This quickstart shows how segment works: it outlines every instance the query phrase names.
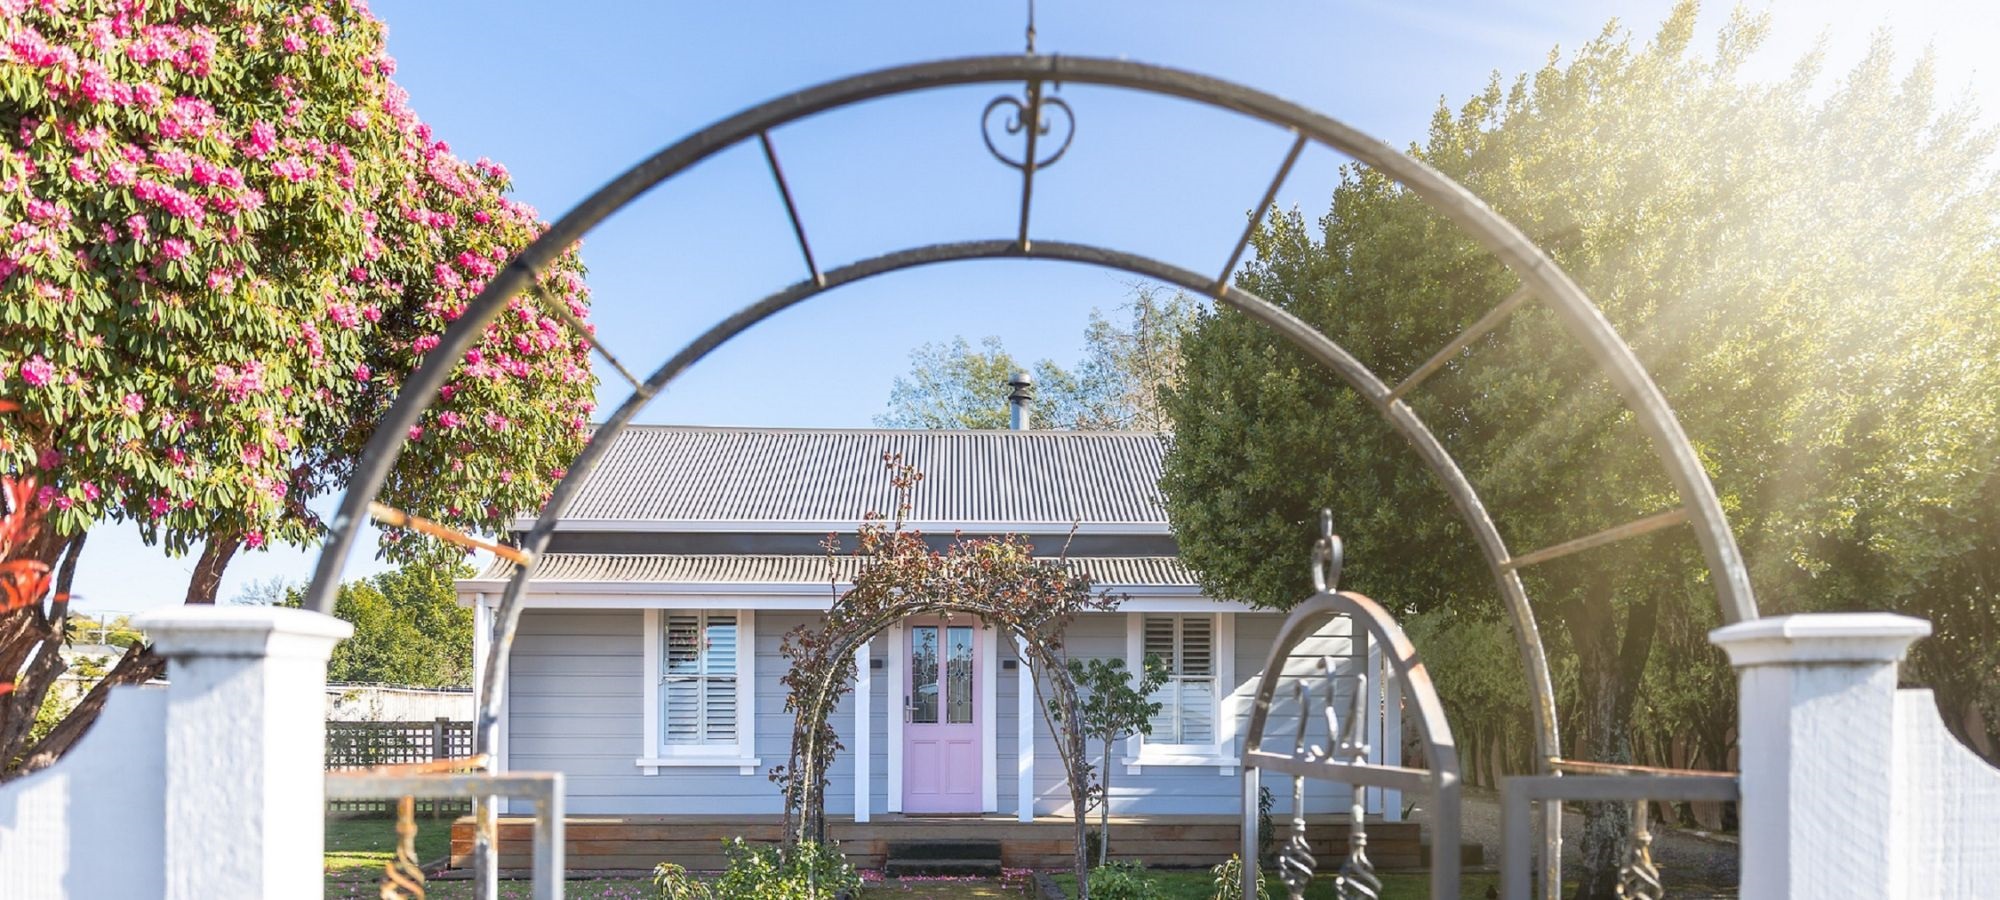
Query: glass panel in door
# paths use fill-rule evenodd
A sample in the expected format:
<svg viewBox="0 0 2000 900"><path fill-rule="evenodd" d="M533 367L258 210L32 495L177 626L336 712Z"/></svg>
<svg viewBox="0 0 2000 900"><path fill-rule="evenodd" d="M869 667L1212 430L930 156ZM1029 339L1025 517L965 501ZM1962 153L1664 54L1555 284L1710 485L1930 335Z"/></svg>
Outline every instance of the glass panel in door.
<svg viewBox="0 0 2000 900"><path fill-rule="evenodd" d="M938 647L939 631L937 626L913 626L911 640L911 705L910 722L920 724L938 723L940 696Z"/></svg>
<svg viewBox="0 0 2000 900"><path fill-rule="evenodd" d="M946 720L948 724L964 724L973 722L973 628L966 626L949 626L947 630L946 686L945 690Z"/></svg>

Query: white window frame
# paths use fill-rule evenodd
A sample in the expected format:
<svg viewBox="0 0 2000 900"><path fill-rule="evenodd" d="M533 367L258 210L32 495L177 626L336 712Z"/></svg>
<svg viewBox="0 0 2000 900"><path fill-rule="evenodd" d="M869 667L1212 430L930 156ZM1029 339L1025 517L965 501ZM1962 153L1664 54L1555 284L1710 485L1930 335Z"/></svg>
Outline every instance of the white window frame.
<svg viewBox="0 0 2000 900"><path fill-rule="evenodd" d="M1149 765L1174 766L1216 766L1219 774L1227 776L1235 774L1238 763L1234 749L1236 724L1236 706L1234 702L1235 614L1226 612L1204 613L1149 613L1131 612L1125 614L1127 625L1127 668L1132 673L1142 672L1144 661L1144 621L1149 616L1170 615L1179 618L1210 617L1214 659L1213 681L1215 718L1212 742L1185 744L1150 740L1141 734L1127 739L1127 755L1122 760L1129 775L1143 774L1143 767Z"/></svg>
<svg viewBox="0 0 2000 900"><path fill-rule="evenodd" d="M668 744L664 741L660 710L663 648L663 609L649 608L643 611L643 711L642 716L643 748L648 753L634 761L646 775L657 775L662 767L736 767L740 775L754 775L762 763L755 755L755 669L756 647L755 612L745 609L700 610L705 616L708 612L733 614L737 623L737 707L736 740L733 744Z"/></svg>

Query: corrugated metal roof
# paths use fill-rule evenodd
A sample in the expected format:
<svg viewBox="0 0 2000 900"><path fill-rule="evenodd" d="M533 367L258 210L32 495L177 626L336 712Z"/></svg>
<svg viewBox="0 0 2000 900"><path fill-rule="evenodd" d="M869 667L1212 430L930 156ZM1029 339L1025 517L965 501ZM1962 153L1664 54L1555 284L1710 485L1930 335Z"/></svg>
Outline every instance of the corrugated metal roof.
<svg viewBox="0 0 2000 900"><path fill-rule="evenodd" d="M1105 523L1162 525L1167 521L1158 485L1165 446L1162 434L1130 432L774 429L674 426L634 426L624 431L564 513L566 519L647 521L852 522L868 511L892 512L893 496L882 461L885 453L899 453L926 476L912 493L914 522L1034 524Z"/></svg>
<svg viewBox="0 0 2000 900"><path fill-rule="evenodd" d="M823 584L850 581L861 561L853 556L767 555L639 555L554 553L542 556L536 564L531 581L562 582L734 584ZM1194 575L1175 557L1072 557L1066 561L1071 570L1089 574L1097 583L1106 585L1197 586ZM497 560L474 580L500 580L513 576L514 563Z"/></svg>

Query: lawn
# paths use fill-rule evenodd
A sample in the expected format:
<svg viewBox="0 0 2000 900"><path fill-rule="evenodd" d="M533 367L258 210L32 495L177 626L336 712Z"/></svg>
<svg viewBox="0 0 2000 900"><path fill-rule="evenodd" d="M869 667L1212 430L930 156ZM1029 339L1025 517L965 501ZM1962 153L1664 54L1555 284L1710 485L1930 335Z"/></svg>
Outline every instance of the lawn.
<svg viewBox="0 0 2000 900"><path fill-rule="evenodd" d="M396 842L393 818L327 818L326 823L325 896L331 898L379 897L379 879L385 864L393 858ZM885 880L869 878L863 896L897 898L901 900L996 900L1019 897L1019 885L980 880L932 879ZM639 878L570 879L564 895L585 900L651 900L659 895L649 879ZM440 860L449 852L449 819L419 819L415 848L420 865ZM434 900L470 900L473 896L472 881L436 879L426 885L428 897ZM512 881L503 883L498 895L505 900L525 900L531 895L528 881Z"/></svg>
<svg viewBox="0 0 2000 900"><path fill-rule="evenodd" d="M325 870L329 880L373 880L380 875L385 864L393 858L397 841L394 819L388 818L329 818L325 820ZM420 866L441 859L449 852L449 819L420 819L415 844L416 857Z"/></svg>
<svg viewBox="0 0 2000 900"><path fill-rule="evenodd" d="M1204 871L1156 871L1148 873L1157 900L1210 900L1214 895L1213 874ZM1429 896L1429 876L1422 874L1386 874L1380 876L1383 883L1382 900L1426 900ZM1489 888L1497 886L1497 875L1467 874L1462 880L1460 897L1465 898L1485 898ZM1309 886L1305 895L1310 900L1331 900L1335 897L1332 876L1322 876ZM1273 898L1284 897L1284 887L1274 876L1266 875L1267 889ZM1075 882L1074 875L1056 875L1055 882L1073 897Z"/></svg>

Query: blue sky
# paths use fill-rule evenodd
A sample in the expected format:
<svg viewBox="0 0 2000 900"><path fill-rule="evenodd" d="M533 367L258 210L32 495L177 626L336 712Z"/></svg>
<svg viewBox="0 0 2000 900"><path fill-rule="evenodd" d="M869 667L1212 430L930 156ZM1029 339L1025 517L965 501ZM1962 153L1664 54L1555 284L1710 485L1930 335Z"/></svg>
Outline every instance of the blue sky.
<svg viewBox="0 0 2000 900"><path fill-rule="evenodd" d="M491 156L513 171L517 194L551 219L656 149L742 108L821 81L895 64L1021 50L1026 2L935 0L924 2L615 3L604 0L374 0L415 108L462 157ZM1552 48L1575 48L1615 16L1644 40L1671 7L1671 0L1505 0L1277 2L1039 2L1039 51L1126 58L1188 69L1247 84L1326 112L1400 147L1420 138L1441 97L1458 104L1497 71L1510 75L1540 66ZM1090 309L1116 307L1128 292L1127 275L1055 263L984 262L916 270L845 288L770 321L711 357L651 406L645 422L866 427L920 343L998 335L1019 358L1074 361ZM1205 272L1218 270L1290 141L1273 127L1179 102L1075 85L1061 91L1079 120L1070 154L1037 176L1033 234L1139 252ZM822 268L933 241L1012 236L1019 177L985 154L978 113L1000 89L989 85L879 101L790 125L772 134ZM728 311L805 277L782 207L755 144L726 152L651 193L593 233L584 245L601 336L635 369L648 370ZM1746 4L1774 15L1774 35L1753 75L1773 76L1822 38L1834 72L1854 60L1875 28L1891 27L1906 60L1928 43L1939 54L1942 85L2000 107L2000 81L1987 57L2000 40L2000 13L1986 1L1771 0ZM129 528L95 533L76 585L83 611L134 611L180 601L191 563L143 546ZM307 579L315 550L276 549L237 557L220 594L226 600L252 581ZM1297 165L1278 202L1322 213L1341 160L1312 147ZM1709 2L1701 20L1706 35L1728 15L1729 4ZM625 396L614 380L600 392L607 407ZM357 558L351 576L380 568Z"/></svg>

